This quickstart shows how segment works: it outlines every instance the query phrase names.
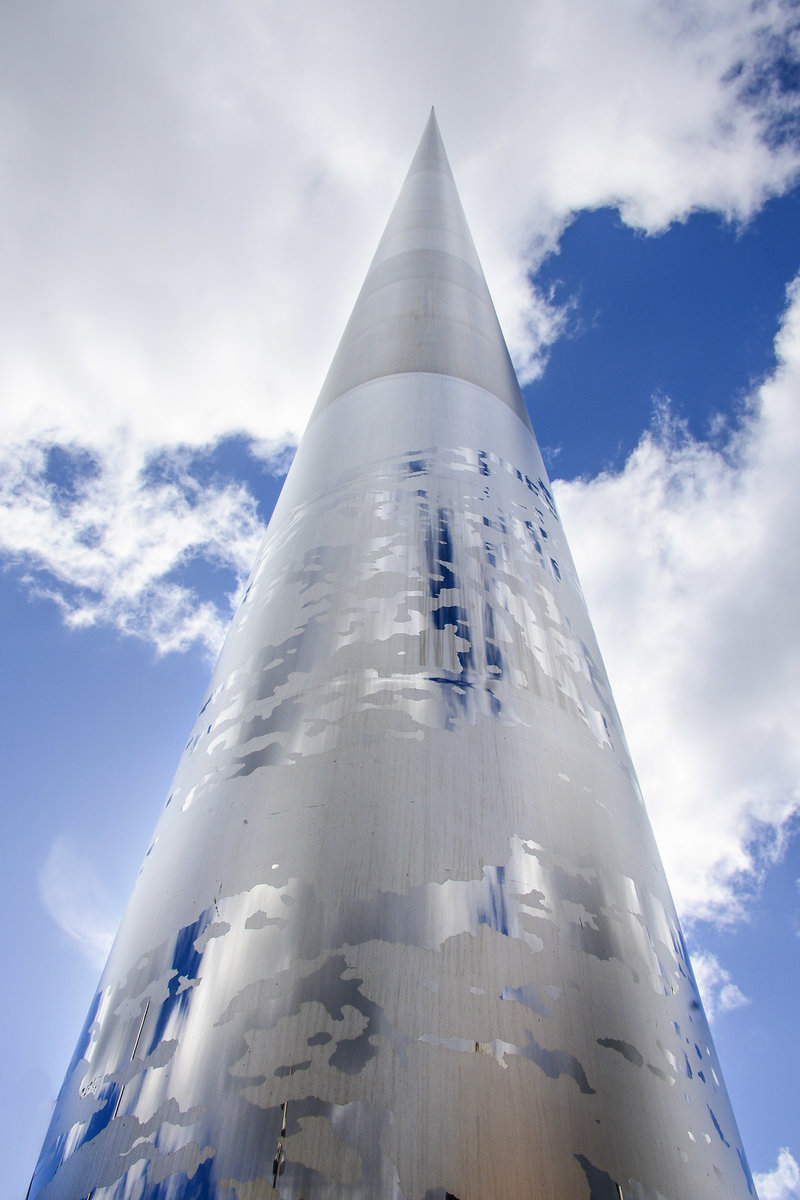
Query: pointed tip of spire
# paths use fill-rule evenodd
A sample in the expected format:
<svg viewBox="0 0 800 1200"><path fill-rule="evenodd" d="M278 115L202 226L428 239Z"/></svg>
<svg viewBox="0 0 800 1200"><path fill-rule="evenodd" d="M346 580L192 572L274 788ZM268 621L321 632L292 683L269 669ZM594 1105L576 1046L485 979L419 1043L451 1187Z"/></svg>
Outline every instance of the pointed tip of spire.
<svg viewBox="0 0 800 1200"><path fill-rule="evenodd" d="M420 170L440 170L452 179L452 173L439 128L434 106L432 105L421 139L409 171L409 176Z"/></svg>
<svg viewBox="0 0 800 1200"><path fill-rule="evenodd" d="M347 393L379 379L409 374L445 376L478 387L500 399L529 427L527 412L466 221L438 127L435 110L431 107L422 137L319 396L314 417Z"/></svg>

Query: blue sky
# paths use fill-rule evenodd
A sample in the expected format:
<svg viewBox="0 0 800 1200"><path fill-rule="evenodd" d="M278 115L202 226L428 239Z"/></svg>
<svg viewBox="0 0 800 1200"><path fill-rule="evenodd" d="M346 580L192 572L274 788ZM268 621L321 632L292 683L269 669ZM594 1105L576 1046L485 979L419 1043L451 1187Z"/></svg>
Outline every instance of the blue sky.
<svg viewBox="0 0 800 1200"><path fill-rule="evenodd" d="M800 792L797 466L800 441L800 234L796 4L621 3L509 4L504 18L477 4L361 4L231 5L222 18L210 4L77 5L70 19L36 0L13 12L0 52L9 118L0 133L9 181L0 204L9 286L1 300L0 602L6 778L3 878L12 904L6 981L2 1200L24 1194L54 1098L114 931L197 708L231 609L433 99L460 192L545 453L626 730L706 994L723 1068L763 1200L800 1197L796 998L800 981Z"/></svg>
<svg viewBox="0 0 800 1200"><path fill-rule="evenodd" d="M786 286L800 265L800 196L792 192L767 203L756 218L743 228L715 214L699 213L660 236L636 237L611 207L579 214L561 237L558 253L547 258L536 278L563 303L573 302L565 335L553 346L544 376L530 388L529 403L536 412L539 444L550 449L549 469L554 476L596 473L599 468L619 469L639 438L643 426L642 397L669 398L674 412L685 419L693 436L708 439L717 413L735 422L756 382L775 367L775 334L786 303Z"/></svg>

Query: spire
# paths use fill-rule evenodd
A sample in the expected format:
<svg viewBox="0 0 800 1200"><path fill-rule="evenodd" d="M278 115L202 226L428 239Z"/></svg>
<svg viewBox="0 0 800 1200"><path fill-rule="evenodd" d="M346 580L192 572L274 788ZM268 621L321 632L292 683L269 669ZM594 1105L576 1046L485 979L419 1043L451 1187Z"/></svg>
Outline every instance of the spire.
<svg viewBox="0 0 800 1200"><path fill-rule="evenodd" d="M415 371L451 376L479 386L502 400L529 426L529 420L519 386L459 198L433 109L318 399L315 416L346 392L372 379Z"/></svg>
<svg viewBox="0 0 800 1200"><path fill-rule="evenodd" d="M539 449L529 426L432 115L318 405L327 406L303 436L174 780L65 1081L28 1200L189 1200L194 1197L342 1200L460 1200L601 1197L752 1200L753 1188L677 919Z"/></svg>
<svg viewBox="0 0 800 1200"><path fill-rule="evenodd" d="M408 173L410 175L419 170L435 170L447 175L448 179L453 180L452 173L444 146L433 106Z"/></svg>

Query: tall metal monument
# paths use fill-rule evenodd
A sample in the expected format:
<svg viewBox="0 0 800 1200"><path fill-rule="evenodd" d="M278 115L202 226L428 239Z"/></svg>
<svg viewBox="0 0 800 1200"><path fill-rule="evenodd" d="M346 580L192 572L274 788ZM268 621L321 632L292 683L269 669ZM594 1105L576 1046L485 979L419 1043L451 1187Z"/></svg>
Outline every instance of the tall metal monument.
<svg viewBox="0 0 800 1200"><path fill-rule="evenodd" d="M28 1196L42 1200L734 1200L754 1192L678 923L545 471L432 114L311 418L220 657L71 1064Z"/></svg>

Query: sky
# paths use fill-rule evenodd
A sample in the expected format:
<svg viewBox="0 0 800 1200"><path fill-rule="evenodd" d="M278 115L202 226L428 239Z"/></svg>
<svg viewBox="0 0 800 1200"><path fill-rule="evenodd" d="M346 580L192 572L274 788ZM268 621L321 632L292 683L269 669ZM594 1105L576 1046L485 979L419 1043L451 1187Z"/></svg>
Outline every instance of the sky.
<svg viewBox="0 0 800 1200"><path fill-rule="evenodd" d="M23 1196L72 1049L241 586L432 103L549 471L704 994L724 1072L762 1200L800 1198L800 1036L795 1018L800 977L800 633L796 601L800 572L800 5L789 0L452 0L226 1L7 0L0 43L0 639L5 682L2 878L11 903L1 1016L8 1035L1 1080L2 1200Z"/></svg>

